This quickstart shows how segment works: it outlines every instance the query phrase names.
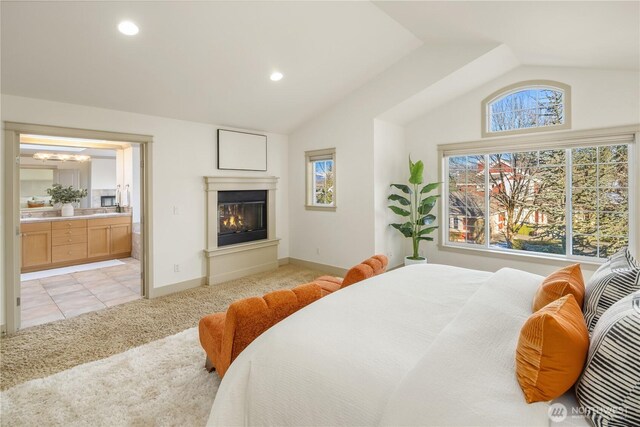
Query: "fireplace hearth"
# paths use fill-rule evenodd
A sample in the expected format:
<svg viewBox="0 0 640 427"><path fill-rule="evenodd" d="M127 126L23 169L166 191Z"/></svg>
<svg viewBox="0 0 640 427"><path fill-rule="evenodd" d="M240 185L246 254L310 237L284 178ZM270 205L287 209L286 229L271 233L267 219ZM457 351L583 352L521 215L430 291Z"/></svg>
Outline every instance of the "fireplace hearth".
<svg viewBox="0 0 640 427"><path fill-rule="evenodd" d="M218 191L218 247L258 240L267 239L267 191L263 190L245 190L243 191Z"/></svg>

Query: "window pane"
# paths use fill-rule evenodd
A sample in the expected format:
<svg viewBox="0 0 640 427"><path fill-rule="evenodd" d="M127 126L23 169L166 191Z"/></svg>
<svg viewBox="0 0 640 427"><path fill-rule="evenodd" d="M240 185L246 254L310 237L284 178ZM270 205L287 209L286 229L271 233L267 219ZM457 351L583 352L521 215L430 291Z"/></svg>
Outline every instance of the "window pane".
<svg viewBox="0 0 640 427"><path fill-rule="evenodd" d="M604 211L621 212L625 212L628 207L628 194L626 189L620 189L606 188L600 190L599 195L599 210Z"/></svg>
<svg viewBox="0 0 640 427"><path fill-rule="evenodd" d="M572 241L573 249L573 255L592 257L598 257L598 239L596 235L578 235L574 234Z"/></svg>
<svg viewBox="0 0 640 427"><path fill-rule="evenodd" d="M598 177L599 181L598 185L601 187L611 187L613 188L628 187L628 169L626 163L613 163L609 164L598 165Z"/></svg>
<svg viewBox="0 0 640 427"><path fill-rule="evenodd" d="M565 253L565 165L557 167L539 165L541 152L534 152L507 153L490 155L490 217L491 245L496 247L535 252L554 253ZM542 157L545 161L556 162L563 157L562 150L544 151Z"/></svg>
<svg viewBox="0 0 640 427"><path fill-rule="evenodd" d="M602 236L626 236L628 233L628 216L627 212L604 212L599 215L599 231Z"/></svg>
<svg viewBox="0 0 640 427"><path fill-rule="evenodd" d="M597 203L597 188L582 188L578 189L574 188L572 194L572 207L574 211L595 211Z"/></svg>
<svg viewBox="0 0 640 427"><path fill-rule="evenodd" d="M334 182L333 160L321 160L312 162L312 166L314 174L314 183L313 187L314 195L313 199L315 204L324 205L329 205L333 204Z"/></svg>
<svg viewBox="0 0 640 427"><path fill-rule="evenodd" d="M601 236L599 244L599 257L604 258L610 257L623 247L628 246L628 237L615 237Z"/></svg>
<svg viewBox="0 0 640 427"><path fill-rule="evenodd" d="M627 163L627 158L628 150L626 145L615 145L613 146L609 146L599 147L599 163Z"/></svg>
<svg viewBox="0 0 640 427"><path fill-rule="evenodd" d="M562 91L545 88L530 88L508 94L496 100L488 105L489 126L490 132L496 132L534 127L556 125L564 123L564 95Z"/></svg>
<svg viewBox="0 0 640 427"><path fill-rule="evenodd" d="M592 187L597 187L597 164L581 164L573 166L572 177L572 186L577 188Z"/></svg>
<svg viewBox="0 0 640 427"><path fill-rule="evenodd" d="M572 149L573 175L572 184L573 234L573 255L600 257L608 257L628 241L629 228L628 207L628 176L627 145L615 145Z"/></svg>
<svg viewBox="0 0 640 427"><path fill-rule="evenodd" d="M572 150L572 161L574 165L579 164L596 163L597 159L597 151L596 147L587 147L583 148L576 148Z"/></svg>
<svg viewBox="0 0 640 427"><path fill-rule="evenodd" d="M485 197L484 182L484 156L458 156L449 158L448 200L449 204L449 242L484 244L484 201Z"/></svg>
<svg viewBox="0 0 640 427"><path fill-rule="evenodd" d="M539 152L539 161L540 165L555 165L564 167L566 162L566 154L565 150L547 150Z"/></svg>

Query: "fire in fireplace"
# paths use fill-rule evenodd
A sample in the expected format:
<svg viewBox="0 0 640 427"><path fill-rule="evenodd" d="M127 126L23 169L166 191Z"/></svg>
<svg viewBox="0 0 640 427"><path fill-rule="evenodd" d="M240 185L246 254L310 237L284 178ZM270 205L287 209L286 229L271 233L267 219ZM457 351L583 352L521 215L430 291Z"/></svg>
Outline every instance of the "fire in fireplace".
<svg viewBox="0 0 640 427"><path fill-rule="evenodd" d="M267 191L259 190L254 191L218 191L218 246L223 246L267 238Z"/></svg>

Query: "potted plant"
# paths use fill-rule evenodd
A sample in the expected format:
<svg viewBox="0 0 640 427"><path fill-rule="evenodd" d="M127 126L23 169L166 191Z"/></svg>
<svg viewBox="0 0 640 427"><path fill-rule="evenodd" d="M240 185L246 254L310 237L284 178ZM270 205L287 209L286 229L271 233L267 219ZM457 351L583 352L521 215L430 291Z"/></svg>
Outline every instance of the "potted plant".
<svg viewBox="0 0 640 427"><path fill-rule="evenodd" d="M74 208L72 204L78 202L88 194L87 189L74 189L73 186L65 187L59 184L54 184L51 188L47 189L47 194L51 196L51 202L54 204L61 204L61 216L66 217L74 215Z"/></svg>
<svg viewBox="0 0 640 427"><path fill-rule="evenodd" d="M430 225L436 220L436 216L430 213L435 205L439 195L427 195L438 187L441 183L429 183L422 187L423 179L424 165L422 161L413 162L409 156L409 185L401 184L391 184L391 187L400 190L401 194L391 194L387 199L399 205L390 204L389 208L396 214L406 219L404 223L389 224L408 238L412 238L413 255L405 257L405 265L427 262L426 258L419 256L419 246L421 241L434 241L428 235L439 227Z"/></svg>

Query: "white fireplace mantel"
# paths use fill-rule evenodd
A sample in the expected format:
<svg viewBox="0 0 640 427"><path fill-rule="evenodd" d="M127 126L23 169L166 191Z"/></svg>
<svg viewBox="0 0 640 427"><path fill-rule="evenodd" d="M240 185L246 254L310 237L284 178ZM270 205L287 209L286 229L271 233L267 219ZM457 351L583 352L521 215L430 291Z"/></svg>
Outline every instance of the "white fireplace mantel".
<svg viewBox="0 0 640 427"><path fill-rule="evenodd" d="M205 176L207 203L207 248L204 250L207 264L207 279L209 285L215 284L252 274L278 268L277 249L280 240L276 237L276 199L277 177L266 176L246 177L222 176ZM218 247L218 191L241 191L243 190L267 190L267 239Z"/></svg>

